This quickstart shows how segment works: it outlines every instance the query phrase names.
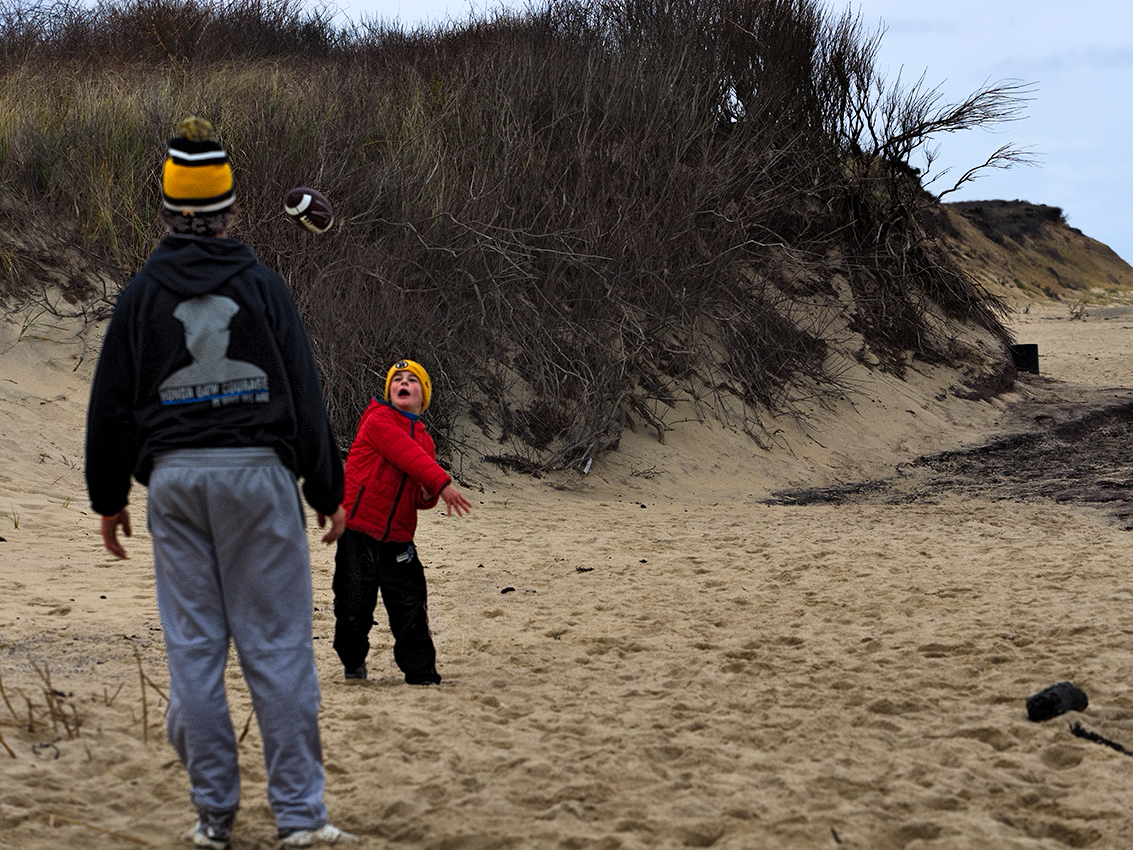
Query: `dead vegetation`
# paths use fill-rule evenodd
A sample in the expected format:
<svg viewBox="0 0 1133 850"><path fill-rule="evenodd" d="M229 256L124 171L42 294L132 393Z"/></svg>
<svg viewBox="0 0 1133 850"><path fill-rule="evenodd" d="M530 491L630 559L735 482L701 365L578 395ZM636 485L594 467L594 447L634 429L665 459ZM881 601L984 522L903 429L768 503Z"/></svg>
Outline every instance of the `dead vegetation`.
<svg viewBox="0 0 1133 850"><path fill-rule="evenodd" d="M59 755L57 745L63 741L76 741L81 738L88 719L89 709L79 707L83 702L98 703L108 709L114 706L126 683L121 683L112 691L107 686L101 695L92 696L89 700L78 699L74 693L60 690L53 684L49 665L32 660L28 662L39 681L38 694L19 687L8 689L0 677L0 696L8 716L0 715L0 726L13 728L32 755L39 756L46 750L52 750L56 759ZM169 699L165 691L145 673L140 653L135 651L139 685L137 696L141 708L128 705L132 724L140 727L139 735L144 745L149 742L149 731L154 721L160 722L168 709ZM150 713L149 690L158 697L156 707L162 709L162 714L154 718ZM12 759L20 758L0 733L0 745ZM94 758L86 747L87 759Z"/></svg>
<svg viewBox="0 0 1133 850"><path fill-rule="evenodd" d="M767 503L785 505L938 503L953 496L973 497L991 501L1050 502L1096 508L1124 530L1133 530L1133 479L1124 472L1133 462L1133 400L1128 392L1116 393L1111 390L1088 393L1072 405L1032 403L1021 406L1027 412L1016 417L1017 430L1008 431L982 445L920 457L895 469L894 475L881 479L851 482L832 487L785 490L774 493Z"/></svg>
<svg viewBox="0 0 1133 850"><path fill-rule="evenodd" d="M438 391L429 415L443 457L466 453L457 422L472 422L498 455L518 469L583 468L635 426L664 434L678 400L692 400L703 416L722 417L762 441L768 415L798 415L801 400L847 392L840 379L846 355L901 375L911 358L944 363L972 333L991 341L989 388L1013 378L1001 307L933 238L931 174L916 174L907 161L934 136L1016 118L1027 88L1012 82L985 87L958 104L942 103L936 90L882 80L873 65L881 41L851 15L831 15L813 0L738 0L586 3L552 0L531 10L408 33L367 22L341 30L289 0L149 0L136 6L0 5L0 169L6 204L30 221L69 221L83 256L121 286L148 253L158 235L156 170L169 129L188 112L212 117L236 162L241 210L237 233L288 280L313 339L337 431L346 440L390 361L406 355L427 363ZM316 239L287 226L279 208L284 192L297 184L316 185L336 203L340 225ZM3 246L7 296L37 275L35 241ZM1004 146L979 167L1011 165L1022 155Z"/></svg>

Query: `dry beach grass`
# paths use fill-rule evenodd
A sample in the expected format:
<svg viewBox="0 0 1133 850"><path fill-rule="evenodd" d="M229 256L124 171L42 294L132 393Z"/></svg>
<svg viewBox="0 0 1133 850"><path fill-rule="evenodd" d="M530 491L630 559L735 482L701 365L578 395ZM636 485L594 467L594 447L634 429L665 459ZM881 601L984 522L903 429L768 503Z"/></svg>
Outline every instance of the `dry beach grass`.
<svg viewBox="0 0 1133 850"><path fill-rule="evenodd" d="M409 688L395 675L385 630L377 629L369 682L346 686L331 648L331 552L312 539L329 805L333 820L375 848L1001 848L1128 847L1133 840L1127 755L1071 735L1070 722L1133 748L1133 591L1128 576L1133 536L1092 504L937 492L931 500L810 505L766 505L775 489L863 481L928 452L976 445L1007 428L1023 405L1121 396L1133 373L1133 317L1117 306L1072 321L1065 307L1035 306L1011 319L1021 341L1039 343L1043 373L995 402L938 399L948 375L917 371L906 384L859 381L860 398L835 410L810 432L766 452L718 425L678 424L662 444L647 432L627 435L619 452L596 463L590 474L534 479L479 466L464 470L476 511L460 521L430 513L419 529L444 684L432 689ZM0 704L0 845L33 850L179 845L175 835L192 821L184 775L161 727L166 680L139 492L130 561L115 562L100 546L81 478L82 423L98 328L86 347L74 326L12 316L0 328L0 676L5 702ZM244 801L232 847L253 850L274 846L255 727L235 662L229 674L234 721L243 736ZM1037 725L1026 720L1025 697L1062 678L1074 680L1091 698L1086 711Z"/></svg>

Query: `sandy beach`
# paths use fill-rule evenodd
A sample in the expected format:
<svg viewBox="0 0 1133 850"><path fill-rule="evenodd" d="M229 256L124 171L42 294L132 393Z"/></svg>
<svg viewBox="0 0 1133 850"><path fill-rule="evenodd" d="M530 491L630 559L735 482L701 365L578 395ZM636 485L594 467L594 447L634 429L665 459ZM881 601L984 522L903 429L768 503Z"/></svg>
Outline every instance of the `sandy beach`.
<svg viewBox="0 0 1133 850"><path fill-rule="evenodd" d="M405 686L393 666L387 630L375 627L368 682L345 684L331 645L331 556L309 517L328 801L332 822L361 836L361 848L630 850L679 847L907 850L1118 848L1133 846L1129 755L1071 733L1071 724L1133 750L1133 538L1099 506L1042 498L995 499L942 490L929 500L802 505L767 504L783 488L830 486L883 475L924 454L974 446L1016 426L1025 406L1122 395L1133 386L1133 310L1114 304L1074 320L1065 306L1036 304L1010 318L1019 341L1039 344L1041 371L992 401L964 401L940 391L954 382L945 369L912 369L907 380L855 374L855 392L801 433L784 423L770 450L719 424L684 421L663 437L641 428L589 471L537 479L471 463L459 472L475 511L463 519L423 514L417 538L430 586L430 612L444 683L435 689ZM0 722L0 846L30 850L182 846L177 835L193 822L185 775L164 733L166 674L140 487L133 492L134 536L121 563L103 550L81 478L85 406L101 328L24 310L0 321ZM231 711L241 739L244 792L233 850L275 847L256 727L235 658L229 669ZM1025 698L1060 680L1071 680L1088 694L1090 707L1040 724L1027 720Z"/></svg>

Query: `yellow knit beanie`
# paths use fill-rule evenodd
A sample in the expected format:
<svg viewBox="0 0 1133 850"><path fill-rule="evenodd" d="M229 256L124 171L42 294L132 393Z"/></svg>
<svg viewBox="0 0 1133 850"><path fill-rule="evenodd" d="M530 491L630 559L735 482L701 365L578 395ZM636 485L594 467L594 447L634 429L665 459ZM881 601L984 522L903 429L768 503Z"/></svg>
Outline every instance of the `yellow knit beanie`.
<svg viewBox="0 0 1133 850"><path fill-rule="evenodd" d="M178 125L175 136L169 142L168 155L163 165L162 186L164 206L169 210L186 215L219 212L231 206L235 200L232 171L227 153L212 137L212 124L206 120L191 115Z"/></svg>
<svg viewBox="0 0 1133 850"><path fill-rule="evenodd" d="M427 371L417 362L410 360L399 360L391 366L387 374L385 386L385 400L390 402L390 388L395 373L399 371L409 371L417 377L422 388L422 396L423 400L422 413L428 407L431 396L431 382Z"/></svg>

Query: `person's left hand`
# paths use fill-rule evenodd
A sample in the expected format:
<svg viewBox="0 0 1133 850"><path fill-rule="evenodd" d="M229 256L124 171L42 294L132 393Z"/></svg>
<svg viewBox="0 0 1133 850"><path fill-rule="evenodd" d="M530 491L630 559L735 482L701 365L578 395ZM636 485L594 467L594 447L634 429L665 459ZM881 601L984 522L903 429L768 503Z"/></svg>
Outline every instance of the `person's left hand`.
<svg viewBox="0 0 1133 850"><path fill-rule="evenodd" d="M328 545L334 542L340 537L344 530L345 511L341 504L334 514L330 515L329 519L331 523L331 527L321 539L323 543ZM328 517L320 512L317 512L317 520L319 528L325 528Z"/></svg>
<svg viewBox="0 0 1133 850"><path fill-rule="evenodd" d="M458 518L471 511L472 506L465 496L450 483L440 490L439 496L446 504L446 514L451 516L454 511Z"/></svg>

